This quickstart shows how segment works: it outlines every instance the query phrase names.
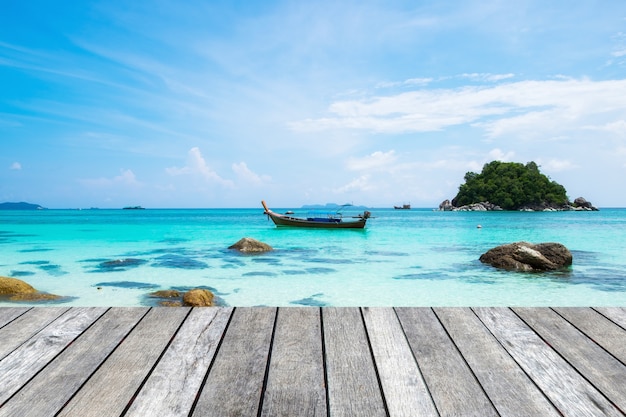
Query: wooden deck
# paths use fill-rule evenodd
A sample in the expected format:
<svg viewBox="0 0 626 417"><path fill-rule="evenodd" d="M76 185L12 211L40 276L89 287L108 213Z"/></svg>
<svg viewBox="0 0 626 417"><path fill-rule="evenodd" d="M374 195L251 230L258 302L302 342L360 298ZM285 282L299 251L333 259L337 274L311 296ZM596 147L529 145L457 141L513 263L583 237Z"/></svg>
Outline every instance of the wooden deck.
<svg viewBox="0 0 626 417"><path fill-rule="evenodd" d="M47 308L0 308L0 416L452 416L623 416L626 411L626 308L183 308Z"/></svg>

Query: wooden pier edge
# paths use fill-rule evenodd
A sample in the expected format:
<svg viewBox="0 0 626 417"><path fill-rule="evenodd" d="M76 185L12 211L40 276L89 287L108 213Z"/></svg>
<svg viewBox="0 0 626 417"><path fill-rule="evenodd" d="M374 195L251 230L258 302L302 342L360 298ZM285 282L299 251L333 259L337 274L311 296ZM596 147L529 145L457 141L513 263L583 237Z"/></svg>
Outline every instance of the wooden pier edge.
<svg viewBox="0 0 626 417"><path fill-rule="evenodd" d="M0 309L0 416L417 416L507 416L511 415L530 416L626 416L626 307L436 307L224 307L206 308L4 307Z"/></svg>

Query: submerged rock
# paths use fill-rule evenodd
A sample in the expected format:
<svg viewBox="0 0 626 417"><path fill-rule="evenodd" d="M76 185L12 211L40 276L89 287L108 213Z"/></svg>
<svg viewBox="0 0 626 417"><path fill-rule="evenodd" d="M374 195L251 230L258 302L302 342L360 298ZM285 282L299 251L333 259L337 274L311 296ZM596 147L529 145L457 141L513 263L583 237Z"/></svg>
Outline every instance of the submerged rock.
<svg viewBox="0 0 626 417"><path fill-rule="evenodd" d="M0 277L0 295L8 295L23 294L36 293L37 290L29 284L21 280L13 278L5 277Z"/></svg>
<svg viewBox="0 0 626 417"><path fill-rule="evenodd" d="M232 249L237 250L241 252L248 253L261 253L266 252L274 250L270 245L248 237L244 237L234 244L227 249Z"/></svg>
<svg viewBox="0 0 626 417"><path fill-rule="evenodd" d="M216 305L216 299L213 293L207 289L199 288L195 288L183 293L180 291L172 289L170 290L162 290L150 293L147 297L160 299L157 305L164 307L179 307L183 306L198 307L208 307Z"/></svg>
<svg viewBox="0 0 626 417"><path fill-rule="evenodd" d="M491 249L479 257L480 261L498 268L510 270L529 272L538 271L554 271L571 265L573 258L571 253L564 245L557 243L549 243L533 244L526 242L516 242L511 244L503 245Z"/></svg>
<svg viewBox="0 0 626 417"><path fill-rule="evenodd" d="M39 292L29 284L19 279L6 277L0 277L0 297L7 298L11 301L44 301L61 299L62 297L57 295Z"/></svg>
<svg viewBox="0 0 626 417"><path fill-rule="evenodd" d="M209 307L214 305L213 303L214 297L213 293L205 289L192 289L183 295L183 306L200 307Z"/></svg>

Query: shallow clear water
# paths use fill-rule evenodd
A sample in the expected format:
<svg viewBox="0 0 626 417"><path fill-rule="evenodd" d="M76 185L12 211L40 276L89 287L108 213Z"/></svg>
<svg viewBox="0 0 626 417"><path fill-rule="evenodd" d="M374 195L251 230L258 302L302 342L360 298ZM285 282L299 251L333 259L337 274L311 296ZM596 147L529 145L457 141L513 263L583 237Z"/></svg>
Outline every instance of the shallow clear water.
<svg viewBox="0 0 626 417"><path fill-rule="evenodd" d="M626 209L603 209L598 212L440 212L427 209L415 210L372 209L373 217L364 230L313 230L275 227L259 209L149 210L78 210L0 211L0 275L24 279L39 290L69 297L63 304L81 306L121 306L154 305L156 301L146 295L159 289L203 287L210 288L225 306L296 306L300 305L327 306L556 306L603 305L626 306ZM559 242L568 247L574 255L574 264L567 272L530 274L499 271L478 261L480 255L495 246L521 240L532 242ZM260 255L242 255L226 248L245 236L271 244L276 251ZM0 300L0 306L24 304ZM296 209L296 215L306 213Z"/></svg>

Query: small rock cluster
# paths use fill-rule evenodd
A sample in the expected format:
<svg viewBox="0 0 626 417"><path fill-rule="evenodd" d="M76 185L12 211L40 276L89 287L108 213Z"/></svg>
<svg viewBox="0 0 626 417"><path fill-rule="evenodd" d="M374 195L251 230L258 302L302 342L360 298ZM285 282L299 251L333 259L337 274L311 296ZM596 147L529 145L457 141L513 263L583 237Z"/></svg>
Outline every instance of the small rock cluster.
<svg viewBox="0 0 626 417"><path fill-rule="evenodd" d="M210 291L205 289L195 288L181 294L181 292L176 290L167 290L157 291L150 294L148 297L162 299L159 303L160 306L169 307L178 307L182 306L199 307L208 307L215 306L215 299L214 294Z"/></svg>
<svg viewBox="0 0 626 417"><path fill-rule="evenodd" d="M583 197L578 197L573 202L561 206L557 206L546 203L540 204L530 204L519 208L519 211L528 211L532 212L541 211L597 211L599 210ZM504 210L500 206L487 202L480 202L462 206L460 207L455 207L450 200L446 199L439 206L439 211L500 211Z"/></svg>

